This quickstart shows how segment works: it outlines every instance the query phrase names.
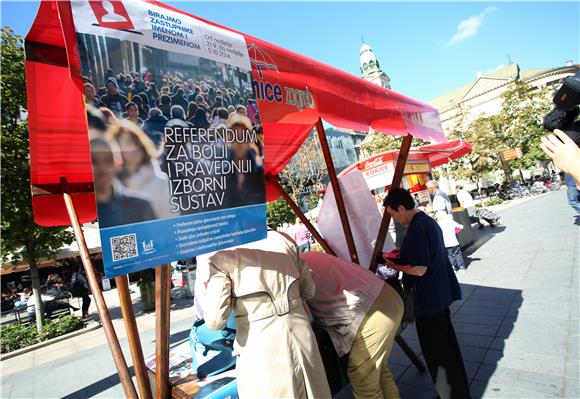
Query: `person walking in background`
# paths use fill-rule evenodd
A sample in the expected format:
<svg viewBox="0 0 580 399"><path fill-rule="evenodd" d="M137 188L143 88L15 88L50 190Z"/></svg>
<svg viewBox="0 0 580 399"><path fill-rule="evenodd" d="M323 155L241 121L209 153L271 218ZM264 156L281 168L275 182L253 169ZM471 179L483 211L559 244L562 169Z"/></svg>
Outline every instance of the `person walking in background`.
<svg viewBox="0 0 580 399"><path fill-rule="evenodd" d="M296 218L294 226L292 230L292 236L297 244L300 252L302 253L310 251L310 233L307 228L302 222L300 218Z"/></svg>
<svg viewBox="0 0 580 399"><path fill-rule="evenodd" d="M437 182L433 180L426 182L427 189L432 198L432 204L435 217L439 213L443 213L452 214L452 209L451 202L449 196L444 192L440 190Z"/></svg>
<svg viewBox="0 0 580 399"><path fill-rule="evenodd" d="M566 173L564 178L567 189L567 198L568 204L577 212L576 219L576 224L580 224L580 184L576 184L573 178L570 174Z"/></svg>
<svg viewBox="0 0 580 399"><path fill-rule="evenodd" d="M400 250L400 259L396 262L385 259L386 266L404 272L403 283L406 289L415 288L414 310L417 333L422 351L433 382L442 399L461 399L470 398L469 385L460 349L450 317L449 305L453 302L461 299L461 290L455 274L452 269L444 243L443 235L436 221L415 208L415 203L410 193L402 188L395 188L390 190L384 202L385 210L398 222L408 226L407 233Z"/></svg>
<svg viewBox="0 0 580 399"><path fill-rule="evenodd" d="M394 289L368 270L364 270L358 265L324 253L313 253L299 255L309 266L316 288L314 296L307 302L314 319L314 323L327 331L339 357L348 355L347 374L352 385L355 398L377 398L396 399L400 397L394 377L388 366L388 359L391 352L396 334L399 328L404 308L400 295Z"/></svg>
<svg viewBox="0 0 580 399"><path fill-rule="evenodd" d="M86 278L81 271L82 270L81 265L75 265L75 271L71 278L71 284L72 290L73 295L82 298L82 317L85 318L89 317L89 309L91 301L89 294L90 291L88 282Z"/></svg>
<svg viewBox="0 0 580 399"><path fill-rule="evenodd" d="M462 252L456 235L463 229L462 225L454 221L452 215L444 214L439 214L437 217L437 222L443 234L444 242L445 247L448 253L448 257L452 267L453 267L454 271L465 271L467 268L464 261Z"/></svg>

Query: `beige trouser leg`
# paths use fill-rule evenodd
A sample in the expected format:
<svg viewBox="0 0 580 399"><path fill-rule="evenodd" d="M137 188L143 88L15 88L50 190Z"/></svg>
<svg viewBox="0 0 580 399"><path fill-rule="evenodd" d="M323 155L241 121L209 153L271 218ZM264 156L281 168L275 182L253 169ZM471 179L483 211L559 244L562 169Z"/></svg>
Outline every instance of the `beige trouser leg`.
<svg viewBox="0 0 580 399"><path fill-rule="evenodd" d="M393 344L396 332L399 327L404 308L399 295L390 286L385 285L364 319L354 340L349 357L347 373L353 387L354 396L358 399L396 399L400 398L396 383L387 363Z"/></svg>

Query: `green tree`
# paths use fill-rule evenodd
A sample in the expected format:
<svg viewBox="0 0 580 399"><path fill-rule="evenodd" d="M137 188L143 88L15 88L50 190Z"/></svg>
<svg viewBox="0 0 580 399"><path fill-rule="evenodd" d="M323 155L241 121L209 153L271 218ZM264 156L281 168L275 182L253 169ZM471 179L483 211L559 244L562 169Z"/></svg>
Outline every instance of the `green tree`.
<svg viewBox="0 0 580 399"><path fill-rule="evenodd" d="M370 156L382 153L387 151L400 149L402 142L402 136L393 136L384 134L373 130L369 134L370 137L361 146L364 151ZM430 144L426 141L418 138L413 138L412 145L415 147Z"/></svg>
<svg viewBox="0 0 580 399"><path fill-rule="evenodd" d="M534 89L525 83L517 82L503 94L503 102L502 109L498 116L498 128L501 132L505 143L510 148L521 148L523 153L522 157L509 162L510 166L514 168L531 168L539 161L549 159L539 147L541 137L546 134L542 124L543 119L552 107L548 88Z"/></svg>
<svg viewBox="0 0 580 399"><path fill-rule="evenodd" d="M278 200L267 203L266 208L266 214L267 222L280 226L284 223L294 222L296 216L290 207L286 203L283 198Z"/></svg>
<svg viewBox="0 0 580 399"><path fill-rule="evenodd" d="M280 174L280 177L283 183L288 189L291 196L298 204L301 204L304 197L308 196L312 190L317 191L325 186L322 183L327 174L326 165L323 158L320 142L317 135L311 132L298 151Z"/></svg>
<svg viewBox="0 0 580 399"><path fill-rule="evenodd" d="M497 116L481 116L473 121L465 128L462 123L458 123L456 129L449 134L449 138L462 138L470 143L473 147L470 153L449 164L448 168L453 175L458 178L465 178L474 181L477 177L502 168L501 152L508 149L509 145L505 143L504 136L501 129L500 118Z"/></svg>
<svg viewBox="0 0 580 399"><path fill-rule="evenodd" d="M43 308L40 296L40 282L36 259L53 256L64 245L72 242L73 234L60 227L51 228L41 227L34 224L30 185L29 148L27 124L18 120L21 112L26 106L26 93L24 65L24 54L22 38L14 34L10 28L4 27L1 33L1 128L2 132L1 159L1 181L2 185L1 202L1 222L2 232L1 241L3 262L25 260L29 263L30 269L38 332L43 328Z"/></svg>

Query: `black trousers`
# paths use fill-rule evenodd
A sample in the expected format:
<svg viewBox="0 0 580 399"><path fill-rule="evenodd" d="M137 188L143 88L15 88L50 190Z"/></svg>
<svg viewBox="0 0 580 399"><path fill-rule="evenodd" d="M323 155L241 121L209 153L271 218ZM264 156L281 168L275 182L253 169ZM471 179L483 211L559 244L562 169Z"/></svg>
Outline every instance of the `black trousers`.
<svg viewBox="0 0 580 399"><path fill-rule="evenodd" d="M436 315L428 317L416 317L415 323L420 344L428 369L439 395L443 399L470 399L469 384L461 353L454 329L451 323L449 307L442 312Z"/></svg>
<svg viewBox="0 0 580 399"><path fill-rule="evenodd" d="M87 317L88 316L88 312L91 301L90 295L86 294L82 296L82 313L83 317Z"/></svg>

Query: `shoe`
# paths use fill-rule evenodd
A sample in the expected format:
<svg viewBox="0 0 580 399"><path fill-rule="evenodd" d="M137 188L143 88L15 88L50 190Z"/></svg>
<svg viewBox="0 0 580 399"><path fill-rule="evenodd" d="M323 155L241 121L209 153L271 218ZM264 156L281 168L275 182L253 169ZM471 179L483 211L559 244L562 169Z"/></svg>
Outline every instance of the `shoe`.
<svg viewBox="0 0 580 399"><path fill-rule="evenodd" d="M70 308L75 311L78 311L80 309L76 307L75 307L71 305L70 304Z"/></svg>

